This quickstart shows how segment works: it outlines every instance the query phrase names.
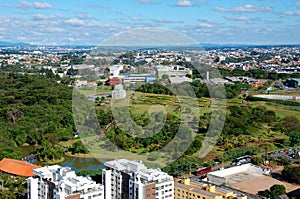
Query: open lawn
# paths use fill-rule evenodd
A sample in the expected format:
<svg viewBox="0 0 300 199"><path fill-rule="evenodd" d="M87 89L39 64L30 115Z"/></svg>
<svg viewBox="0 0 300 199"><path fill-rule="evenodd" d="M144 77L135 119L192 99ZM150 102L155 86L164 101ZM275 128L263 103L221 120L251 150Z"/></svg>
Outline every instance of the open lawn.
<svg viewBox="0 0 300 199"><path fill-rule="evenodd" d="M249 105L252 106L256 107L257 106L264 106L269 110L270 110L274 111L279 118L283 118L287 116L294 116L300 120L300 107L293 106L289 106L280 104L273 103L260 101L255 101L257 102L250 102Z"/></svg>
<svg viewBox="0 0 300 199"><path fill-rule="evenodd" d="M78 89L79 92L85 96L93 95L94 94L101 93L112 92L112 90L108 90L96 89Z"/></svg>

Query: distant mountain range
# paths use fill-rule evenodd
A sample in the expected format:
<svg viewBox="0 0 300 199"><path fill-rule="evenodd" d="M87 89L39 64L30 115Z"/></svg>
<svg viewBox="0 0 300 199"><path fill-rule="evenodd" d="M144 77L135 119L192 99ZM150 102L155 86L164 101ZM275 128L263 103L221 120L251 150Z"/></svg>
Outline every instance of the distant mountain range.
<svg viewBox="0 0 300 199"><path fill-rule="evenodd" d="M15 43L8 42L4 41L0 41L0 47L6 47L21 46L30 46L30 44L22 43L21 42Z"/></svg>
<svg viewBox="0 0 300 199"><path fill-rule="evenodd" d="M237 47L260 47L279 46L300 46L300 44L224 44L206 43L200 43L200 46L195 46L196 45L186 47L194 47L198 48L199 47L201 48L202 47L206 49L215 48ZM38 46L25 43L19 42L15 42L17 43L12 42L0 41L0 47L5 47L28 46ZM97 46L85 45L62 45L60 46L67 47L95 47ZM128 47L122 47L125 48L136 48L138 47L130 46ZM173 46L170 48L178 48L178 46ZM115 47L107 47L110 48L117 48ZM98 46L98 48L103 48L100 46ZM144 47L147 48L151 48L149 47ZM154 48L158 48L156 47L151 47Z"/></svg>

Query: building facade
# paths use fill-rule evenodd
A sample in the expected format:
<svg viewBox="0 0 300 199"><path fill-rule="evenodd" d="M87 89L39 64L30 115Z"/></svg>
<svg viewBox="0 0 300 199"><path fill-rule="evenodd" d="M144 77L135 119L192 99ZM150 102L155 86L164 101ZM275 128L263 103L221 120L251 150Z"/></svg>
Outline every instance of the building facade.
<svg viewBox="0 0 300 199"><path fill-rule="evenodd" d="M247 195L240 195L235 193L231 190L225 189L217 186L193 180L190 180L188 177L187 179L183 179L179 182L175 182L174 189L174 199L247 199Z"/></svg>
<svg viewBox="0 0 300 199"><path fill-rule="evenodd" d="M28 178L27 185L28 199L104 199L104 189L103 185L98 184L94 181L87 177L77 176L76 173L69 168L56 165L48 166L33 170L33 173L37 176Z"/></svg>
<svg viewBox="0 0 300 199"><path fill-rule="evenodd" d="M105 163L106 169L102 169L102 181L105 186L105 199L174 199L174 184L173 177L163 172L158 169L149 169L140 161L133 161L122 159L116 160Z"/></svg>
<svg viewBox="0 0 300 199"><path fill-rule="evenodd" d="M156 79L155 75L151 74L132 74L126 73L128 74L124 74L124 82L125 84L134 83L140 82L145 83L153 84Z"/></svg>

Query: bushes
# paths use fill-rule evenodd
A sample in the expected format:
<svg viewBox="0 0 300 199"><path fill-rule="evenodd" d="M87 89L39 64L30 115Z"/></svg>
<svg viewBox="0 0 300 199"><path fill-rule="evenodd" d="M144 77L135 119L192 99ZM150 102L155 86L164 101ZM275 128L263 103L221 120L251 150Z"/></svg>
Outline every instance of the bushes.
<svg viewBox="0 0 300 199"><path fill-rule="evenodd" d="M282 175L284 179L290 182L300 184L300 167L298 166L299 167L286 166L282 172Z"/></svg>
<svg viewBox="0 0 300 199"><path fill-rule="evenodd" d="M282 185L274 184L276 185L274 185L269 189L271 190L266 190L261 194L265 197L272 198L282 195L286 193L286 188Z"/></svg>
<svg viewBox="0 0 300 199"><path fill-rule="evenodd" d="M263 158L261 157L253 157L252 162L252 163L256 165L260 165L264 163Z"/></svg>
<svg viewBox="0 0 300 199"><path fill-rule="evenodd" d="M223 160L224 162L232 160L241 156L248 155L255 155L261 152L261 149L258 148L254 146L249 146L249 147L242 149L238 149L238 148L230 150L224 153L223 158ZM222 156L221 156L217 158L217 161L221 162L222 160Z"/></svg>

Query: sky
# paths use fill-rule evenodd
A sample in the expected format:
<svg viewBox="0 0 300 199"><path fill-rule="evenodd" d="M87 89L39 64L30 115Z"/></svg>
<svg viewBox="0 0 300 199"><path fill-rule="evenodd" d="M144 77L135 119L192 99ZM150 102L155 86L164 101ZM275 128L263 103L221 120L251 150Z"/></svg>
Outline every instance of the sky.
<svg viewBox="0 0 300 199"><path fill-rule="evenodd" d="M228 44L300 44L300 0L294 0L44 0L0 0L0 41L15 42L20 42L43 45L99 45L106 40L125 31L131 31L137 28L141 29L145 28L145 33L150 28L167 29L183 34L199 43Z"/></svg>

